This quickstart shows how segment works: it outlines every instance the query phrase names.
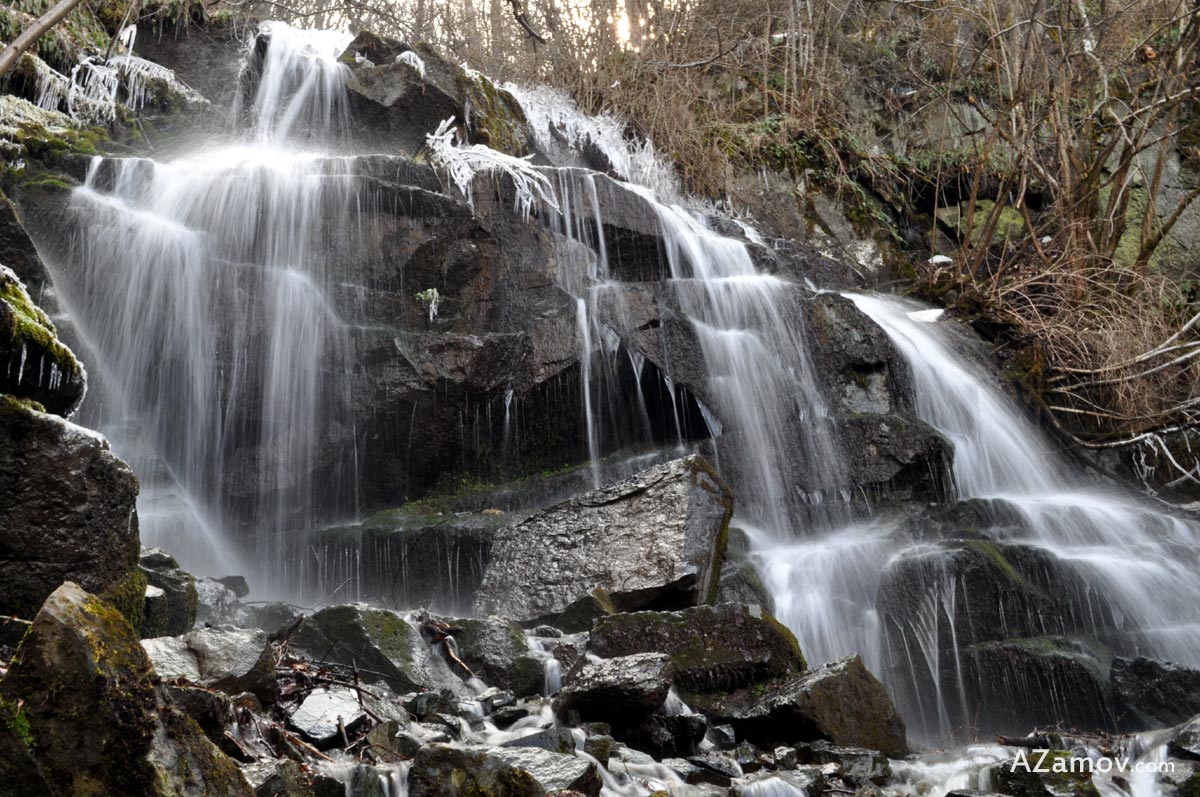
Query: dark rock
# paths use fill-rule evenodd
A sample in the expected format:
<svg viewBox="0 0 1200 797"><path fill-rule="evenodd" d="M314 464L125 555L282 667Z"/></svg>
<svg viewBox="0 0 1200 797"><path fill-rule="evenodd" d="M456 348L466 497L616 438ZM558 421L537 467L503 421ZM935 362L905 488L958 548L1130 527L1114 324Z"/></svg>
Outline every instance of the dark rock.
<svg viewBox="0 0 1200 797"><path fill-rule="evenodd" d="M25 229L17 209L7 197L0 191L0 252L4 253L5 263L23 284L33 302L51 314L57 311L51 279L33 243Z"/></svg>
<svg viewBox="0 0 1200 797"><path fill-rule="evenodd" d="M906 752L905 727L885 689L856 655L825 664L802 675L794 675L723 694L683 694L686 701L719 722L730 721L740 738L764 747L825 738L839 745L869 748L899 757Z"/></svg>
<svg viewBox="0 0 1200 797"><path fill-rule="evenodd" d="M219 746L228 727L234 720L233 707L229 696L222 692L197 687L165 685L163 689L163 694L167 702L176 707L189 716L199 727L210 741Z"/></svg>
<svg viewBox="0 0 1200 797"><path fill-rule="evenodd" d="M708 752L693 756L686 760L697 769L688 777L688 782L695 784L704 783L728 787L735 778L740 778L744 774L735 760L727 754L718 752Z"/></svg>
<svg viewBox="0 0 1200 797"><path fill-rule="evenodd" d="M611 755L614 743L614 739L610 736L605 734L589 734L585 739L583 749L585 753L594 757L602 764L606 764Z"/></svg>
<svg viewBox="0 0 1200 797"><path fill-rule="evenodd" d="M213 579L231 590L238 599L247 597L250 592L249 586L244 576L236 575Z"/></svg>
<svg viewBox="0 0 1200 797"><path fill-rule="evenodd" d="M0 708L5 714L0 733L0 795L77 794L225 794L246 797L253 793L235 765L209 742L194 721L162 699L154 689L152 668L129 623L110 605L68 582L53 592L36 617L7 676L0 683Z"/></svg>
<svg viewBox="0 0 1200 797"><path fill-rule="evenodd" d="M539 694L543 684L544 666L542 660L533 654L521 628L510 621L493 617L482 619L456 619L447 621L460 629L453 636L458 649L458 655L474 674L490 685L509 690L517 697L525 697Z"/></svg>
<svg viewBox="0 0 1200 797"><path fill-rule="evenodd" d="M137 514L134 507L139 484L129 467L111 453L108 442L100 435L50 415L35 411L8 395L0 399L0 513L0 613L31 618L52 591L69 579L90 592L110 598L130 618L141 619L146 585L136 567L139 550Z"/></svg>
<svg viewBox="0 0 1200 797"><path fill-rule="evenodd" d="M414 758L409 777L409 793L411 797L459 797L466 794L485 794L491 797L544 797L546 791L531 774L489 754L486 748L463 749L440 744L430 744L420 749Z"/></svg>
<svg viewBox="0 0 1200 797"><path fill-rule="evenodd" d="M350 67L352 75L347 85L351 99L351 109L364 132L390 148L415 154L425 141L425 134L432 132L443 119L470 120L465 126L469 140L509 154L524 155L529 151L531 137L520 106L512 96L482 75L472 74L444 59L437 51L425 44L410 45L362 31L350 44L343 59ZM420 59L423 71L397 58L408 51Z"/></svg>
<svg viewBox="0 0 1200 797"><path fill-rule="evenodd" d="M668 656L656 652L622 657L585 665L563 688L554 702L554 711L559 717L568 718L574 713L584 720L596 720L631 726L663 705L672 683L673 669Z"/></svg>
<svg viewBox="0 0 1200 797"><path fill-rule="evenodd" d="M884 502L911 501L938 502L951 494L950 485L952 449L940 434L923 422L898 415L856 415L841 419L839 426L839 435L842 449L846 454L846 466L849 478L857 491L870 496L877 506Z"/></svg>
<svg viewBox="0 0 1200 797"><path fill-rule="evenodd" d="M598 587L590 593L579 598L567 605L557 617L556 623L569 633L589 632L595 621L601 618L614 614L618 611L611 598L604 589Z"/></svg>
<svg viewBox="0 0 1200 797"><path fill-rule="evenodd" d="M21 281L11 269L0 264L0 392L21 399L36 402L48 412L68 418L82 399L86 388L86 376L83 367L69 348L60 341L54 325L47 314L33 302ZM0 203L0 216L7 203L7 199Z"/></svg>
<svg viewBox="0 0 1200 797"><path fill-rule="evenodd" d="M715 606L702 606L678 612L640 612L613 615L599 620L591 632L589 646L598 656L612 657L649 652L667 653L673 662L675 682L680 689L692 692L729 691L757 681L804 671L806 664L794 634L759 607L736 604L722 604Z"/></svg>
<svg viewBox="0 0 1200 797"><path fill-rule="evenodd" d="M1060 723L1068 727L1111 730L1121 727L1108 681L1109 661L1107 652L1094 642L1058 637L1038 637L1000 642L991 642L965 647L962 654L963 680L975 701L971 705L988 720L989 726L1002 732L1020 732L1031 727L1045 727Z"/></svg>
<svg viewBox="0 0 1200 797"><path fill-rule="evenodd" d="M289 626L300 616L301 612L289 604L277 602L255 606L247 607L249 612L248 621L249 625L264 631L270 635L274 635Z"/></svg>
<svg viewBox="0 0 1200 797"><path fill-rule="evenodd" d="M148 594L145 614L141 630L143 638L182 635L195 625L198 602L198 596L193 577L181 569L175 559L159 549L142 550L139 562L140 567L149 585L162 591L162 595L152 600Z"/></svg>
<svg viewBox="0 0 1200 797"><path fill-rule="evenodd" d="M533 629L533 636L545 638L561 638L563 635L563 631L557 628L547 625L540 625Z"/></svg>
<svg viewBox="0 0 1200 797"><path fill-rule="evenodd" d="M1200 671L1189 669L1172 664L1139 657L1134 659L1113 658L1110 676L1116 704L1138 719L1143 729L1176 725L1200 713Z"/></svg>
<svg viewBox="0 0 1200 797"><path fill-rule="evenodd" d="M657 758L677 756L685 757L694 754L698 744L704 739L708 726L703 716L695 714L683 714L669 715L656 712L635 725L622 727L614 731L623 742L639 750L647 752Z"/></svg>
<svg viewBox="0 0 1200 797"><path fill-rule="evenodd" d="M843 777L849 778L861 784L872 783L882 786L891 776L891 769L887 756L880 751L854 747L841 747L821 741L797 745L794 749L797 763L808 765L837 764Z"/></svg>
<svg viewBox="0 0 1200 797"><path fill-rule="evenodd" d="M649 469L634 478L553 507L499 533L476 603L477 613L494 613L524 621L558 615L574 601L599 588L604 588L619 608L630 609L666 602L687 606L713 598L724 549L726 529L732 510L732 494L703 458L692 456Z"/></svg>
<svg viewBox="0 0 1200 797"><path fill-rule="evenodd" d="M432 651L415 628L395 612L358 605L345 605L326 608L304 619L290 636L291 647L313 659L346 664L356 663L363 672L363 680L369 683L382 682L399 694L433 688L447 688L465 696L467 691L460 678L454 675L444 661Z"/></svg>
<svg viewBox="0 0 1200 797"><path fill-rule="evenodd" d="M505 706L494 711L489 717L491 720L499 729L504 730L519 720L531 716L531 711L527 706L521 705L515 706Z"/></svg>

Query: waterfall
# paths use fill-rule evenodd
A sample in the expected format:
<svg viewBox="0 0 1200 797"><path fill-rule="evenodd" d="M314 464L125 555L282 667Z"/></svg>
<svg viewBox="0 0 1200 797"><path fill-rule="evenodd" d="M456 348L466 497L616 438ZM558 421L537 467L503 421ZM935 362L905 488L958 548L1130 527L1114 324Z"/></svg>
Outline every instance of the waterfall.
<svg viewBox="0 0 1200 797"><path fill-rule="evenodd" d="M69 254L58 268L64 302L100 368L102 397L84 411L91 423L106 431L144 483L140 502L143 543L170 548L190 570L218 574L242 571L229 530L253 530L250 552L268 591L286 588L284 535L309 526L325 507L342 505L352 485L335 474L352 474L352 451L325 452L329 435L346 436L353 425L347 394L348 332L329 298L330 266L353 240L353 217L362 204L355 160L302 150L303 141L323 138L345 118L344 66L336 60L349 38L341 34L295 30L280 23L267 23L248 46L242 77L245 102L234 110L239 141L230 146L210 147L174 160L96 158L68 210L75 229Z"/></svg>
<svg viewBox="0 0 1200 797"><path fill-rule="evenodd" d="M954 474L960 498L992 499L1017 510L1025 521L1015 526L1008 540L1038 546L1072 565L1116 604L1131 637L1124 650L1200 666L1200 573L1195 565L1200 526L1167 513L1116 486L1087 483L1076 477L1055 452L1055 445L1026 419L1020 407L956 353L953 342L939 325L912 318L918 307L893 298L853 295L853 302L883 328L913 370L918 414L948 438L954 445Z"/></svg>

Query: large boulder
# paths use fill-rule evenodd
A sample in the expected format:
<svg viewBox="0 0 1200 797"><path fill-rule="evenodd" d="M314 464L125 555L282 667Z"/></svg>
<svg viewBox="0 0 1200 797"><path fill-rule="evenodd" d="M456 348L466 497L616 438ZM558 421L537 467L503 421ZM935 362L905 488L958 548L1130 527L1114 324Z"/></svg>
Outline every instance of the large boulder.
<svg viewBox="0 0 1200 797"><path fill-rule="evenodd" d="M533 776L545 792L571 791L581 793L589 797L599 797L602 786L602 782L594 762L574 755L550 751L536 747L506 746L491 748L488 753L490 757L496 758Z"/></svg>
<svg viewBox="0 0 1200 797"><path fill-rule="evenodd" d="M179 795L223 794L248 797L252 792L234 763L207 740L195 722L163 701L155 688L153 670L130 624L110 605L68 581L53 592L35 618L6 677L0 683L0 708L6 715L0 725L0 794L13 797L66 794Z"/></svg>
<svg viewBox="0 0 1200 797"><path fill-rule="evenodd" d="M274 653L263 631L228 627L206 627L195 629L182 636L145 639L141 643L160 678L179 678L232 694L251 692L264 702L271 702L278 696Z"/></svg>
<svg viewBox="0 0 1200 797"><path fill-rule="evenodd" d="M511 692L519 698L540 694L544 679L544 663L542 658L533 654L524 633L515 623L498 617L472 619L455 619L448 622L457 629L453 635L460 660L470 668L472 673L491 685Z"/></svg>
<svg viewBox="0 0 1200 797"><path fill-rule="evenodd" d="M398 694L446 687L463 696L468 692L461 678L454 674L444 660L433 652L418 630L399 613L361 605L341 605L327 608L303 619L288 637L292 651L318 661L324 661L359 666L367 683L384 683Z"/></svg>
<svg viewBox="0 0 1200 797"><path fill-rule="evenodd" d="M801 675L792 675L731 692L707 694L682 693L685 700L718 722L731 724L739 736L769 750L777 745L825 739L839 745L879 750L894 758L904 755L907 749L904 723L883 686L866 668L860 658L856 655L830 662Z"/></svg>
<svg viewBox="0 0 1200 797"><path fill-rule="evenodd" d="M23 283L11 269L0 265L0 392L36 402L51 413L67 417L81 401L86 388L86 377L83 367L69 348L59 340L55 327L47 314L32 301Z"/></svg>
<svg viewBox="0 0 1200 797"><path fill-rule="evenodd" d="M714 598L733 505L732 493L706 461L695 455L654 467L633 478L562 503L498 533L475 605L477 614L497 614L523 622L552 617L597 588L604 589L620 608L629 609L664 604L678 606L694 605Z"/></svg>
<svg viewBox="0 0 1200 797"><path fill-rule="evenodd" d="M12 397L0 395L0 546L0 614L32 617L50 593L67 579L89 591L112 599L128 617L138 618L144 601L146 583L136 566L140 549L135 503L139 482L126 464L112 454L108 442L101 435L39 411Z"/></svg>
<svg viewBox="0 0 1200 797"><path fill-rule="evenodd" d="M441 744L430 744L421 748L414 758L409 776L409 797L459 797L463 795L487 795L491 797L545 797L546 791L532 774L490 754L486 748L463 749Z"/></svg>
<svg viewBox="0 0 1200 797"><path fill-rule="evenodd" d="M672 684L673 666L669 656L661 653L642 653L586 664L570 678L553 703L554 712L561 718L569 719L577 715L581 720L607 722L619 725L634 725L663 705Z"/></svg>
<svg viewBox="0 0 1200 797"><path fill-rule="evenodd" d="M803 671L806 665L794 634L759 607L736 604L722 604L715 606L703 606L672 613L648 611L613 615L598 620L592 630L589 643L591 650L602 657L613 657L650 652L668 653L674 666L674 681L682 690L694 692L724 691L746 686L753 682Z"/></svg>

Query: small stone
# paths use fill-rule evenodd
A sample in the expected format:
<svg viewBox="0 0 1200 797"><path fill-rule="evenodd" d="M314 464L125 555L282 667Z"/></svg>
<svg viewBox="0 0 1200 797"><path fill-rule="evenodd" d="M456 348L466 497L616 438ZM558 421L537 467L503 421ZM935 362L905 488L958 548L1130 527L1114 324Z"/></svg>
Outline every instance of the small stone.
<svg viewBox="0 0 1200 797"><path fill-rule="evenodd" d="M301 733L321 750L342 742L339 726L339 717L347 733L369 719L359 704L356 693L352 690L343 688L320 688L311 692L288 718L289 725Z"/></svg>

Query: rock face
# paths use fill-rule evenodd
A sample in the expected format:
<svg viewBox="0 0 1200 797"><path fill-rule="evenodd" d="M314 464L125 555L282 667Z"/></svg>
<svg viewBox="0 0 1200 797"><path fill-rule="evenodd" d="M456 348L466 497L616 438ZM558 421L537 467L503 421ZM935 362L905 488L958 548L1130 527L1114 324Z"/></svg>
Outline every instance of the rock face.
<svg viewBox="0 0 1200 797"><path fill-rule="evenodd" d="M710 692L736 689L754 682L805 670L806 664L794 635L759 607L734 604L723 604L715 606L704 606L673 613L645 612L614 615L597 620L590 637L589 648L602 658L654 652L666 653L674 666L674 681L680 689L691 692Z"/></svg>
<svg viewBox="0 0 1200 797"><path fill-rule="evenodd" d="M86 386L84 369L71 351L58 338L56 329L46 313L33 303L24 285L12 270L0 264L0 392L36 402L50 412L64 417L68 417L82 399Z"/></svg>
<svg viewBox="0 0 1200 797"><path fill-rule="evenodd" d="M603 588L620 608L628 609L665 603L686 606L713 598L733 503L732 494L703 458L692 456L652 468L634 478L555 506L499 533L475 605L478 614L498 614L522 621L552 617L597 588Z"/></svg>
<svg viewBox="0 0 1200 797"><path fill-rule="evenodd" d="M0 708L6 715L0 742L0 795L97 794L152 795L216 793L247 796L252 793L235 765L210 743L191 719L162 704L154 686L152 668L128 622L111 606L69 582L54 591L36 617L7 676L0 683Z"/></svg>
<svg viewBox="0 0 1200 797"><path fill-rule="evenodd" d="M490 749L489 755L532 775L545 792L571 791L581 793L590 797L599 797L602 784L596 765L592 762L574 755L548 751L534 747L499 747Z"/></svg>
<svg viewBox="0 0 1200 797"><path fill-rule="evenodd" d="M1146 729L1179 724L1200 713L1200 671L1140 657L1135 659L1113 658L1110 676L1114 696L1119 706L1136 716Z"/></svg>
<svg viewBox="0 0 1200 797"><path fill-rule="evenodd" d="M687 701L718 721L731 723L739 735L764 748L824 738L838 745L879 750L895 758L904 755L907 748L904 723L883 686L866 668L857 655L823 665L801 675L793 675L747 689L721 694L700 695L684 694Z"/></svg>
<svg viewBox="0 0 1200 797"><path fill-rule="evenodd" d="M585 721L600 721L623 725L635 724L663 705L673 681L673 666L668 656L661 653L644 653L605 660L585 665L569 680L554 702L554 711L560 718L568 718L576 714Z"/></svg>
<svg viewBox="0 0 1200 797"><path fill-rule="evenodd" d="M0 504L0 614L32 617L49 594L66 580L73 580L87 590L110 597L131 617L141 613L146 583L136 569L139 551L137 515L134 508L139 483L127 465L112 454L107 441L100 435L53 416L32 409L11 397L0 396L0 494L5 498Z"/></svg>

